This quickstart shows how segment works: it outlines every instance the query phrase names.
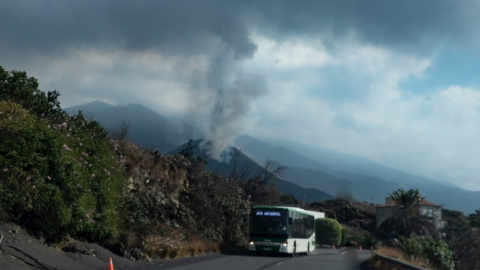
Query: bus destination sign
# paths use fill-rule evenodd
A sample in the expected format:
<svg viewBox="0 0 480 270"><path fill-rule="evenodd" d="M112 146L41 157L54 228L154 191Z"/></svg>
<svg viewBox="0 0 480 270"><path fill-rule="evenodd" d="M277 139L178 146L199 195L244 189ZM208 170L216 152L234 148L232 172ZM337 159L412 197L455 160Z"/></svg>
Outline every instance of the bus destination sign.
<svg viewBox="0 0 480 270"><path fill-rule="evenodd" d="M256 214L256 216L281 216L280 212L274 211L257 211Z"/></svg>

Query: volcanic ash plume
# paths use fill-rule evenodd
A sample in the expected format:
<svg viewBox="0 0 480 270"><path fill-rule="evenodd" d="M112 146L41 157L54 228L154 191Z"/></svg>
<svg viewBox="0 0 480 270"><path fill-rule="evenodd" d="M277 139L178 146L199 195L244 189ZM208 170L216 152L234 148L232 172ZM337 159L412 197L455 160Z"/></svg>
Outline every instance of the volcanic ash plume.
<svg viewBox="0 0 480 270"><path fill-rule="evenodd" d="M241 63L248 58L252 58L257 47L250 40L247 34L238 38L231 38L228 43L225 50L212 60L207 74L206 83L207 88L212 98L213 103L209 105L211 109L209 117L203 127L204 139L211 144L206 150L211 157L220 160L221 153L231 142L236 136L243 134L251 123L254 112L254 101L268 91L263 77L255 74L243 72L241 68Z"/></svg>
<svg viewBox="0 0 480 270"><path fill-rule="evenodd" d="M208 128L205 133L205 138L214 143L209 154L214 158L219 159L221 151L229 145L236 136L243 134L251 122L254 115L253 101L265 92L265 84L262 78L254 75L238 77L228 88L220 89L216 93L216 98Z"/></svg>

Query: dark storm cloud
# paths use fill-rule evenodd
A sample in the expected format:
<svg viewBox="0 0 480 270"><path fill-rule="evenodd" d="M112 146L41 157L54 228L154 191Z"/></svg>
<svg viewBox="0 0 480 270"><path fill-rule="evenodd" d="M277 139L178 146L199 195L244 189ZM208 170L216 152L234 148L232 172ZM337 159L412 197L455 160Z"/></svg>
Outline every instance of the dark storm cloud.
<svg viewBox="0 0 480 270"><path fill-rule="evenodd" d="M215 1L61 1L51 2L29 1L3 3L0 12L0 30L2 34L2 47L7 48L20 52L34 51L47 54L57 54L68 48L99 47L113 47L129 50L148 50L155 49L167 54L193 54L209 50L209 38L215 37L219 38L234 51L237 58L252 57L256 47L248 37L248 32L239 17L242 13L242 7L227 5L221 5Z"/></svg>
<svg viewBox="0 0 480 270"><path fill-rule="evenodd" d="M232 137L241 133L243 125L247 125L253 110L253 103L268 92L270 70L265 70L265 74L249 74L242 69L242 63L254 58L259 46L252 38L256 35L269 38L275 43L294 40L306 43L315 39L328 49L332 58L336 57L335 50L343 51L350 46L339 46L343 42L355 42L355 46L367 44L377 45L399 55L431 55L434 50L454 44L478 45L479 13L478 5L474 0L456 1L407 0L403 1L389 0L304 0L300 1L272 0L249 1L205 0L179 1L113 0L49 1L24 0L20 1L0 1L0 65L8 64L17 66L31 73L30 67L46 66L53 82L64 80L62 86L73 88L74 97L80 96L85 100L97 99L100 94L118 102L132 102L124 92L134 92L129 87L136 89L135 97L151 95L142 100L152 100L155 90L142 92L145 82L153 84L151 77L163 78L184 82L191 79L193 85L185 90L195 102L190 108L211 138L227 143ZM366 80L364 74L358 72L359 79L353 76L356 70L351 71L347 80L343 78L348 70L342 65L336 70L330 69L331 75L326 71L322 75L330 79L333 96L325 97L326 103L335 100L344 100L348 89L356 89L360 79ZM188 70L192 75L152 68L155 64L130 61L143 52L156 56L161 55L158 65L169 66L162 59L177 61L167 57L205 61ZM100 56L114 51L115 57L104 67L88 61L84 66L63 70L72 62L83 64L81 57L86 54L90 57ZM209 104L197 103L195 94L199 95L207 91L205 96L212 97ZM168 86L158 90L158 97L173 89ZM198 114L202 108L212 108L209 115ZM192 64L186 61L174 63L175 68L179 69L183 63ZM83 75L92 79L82 82L79 78ZM138 77L138 85L132 85L131 80ZM358 99L362 94L359 90L352 99ZM123 91L114 96L116 86ZM93 72L98 72L98 76L91 76ZM336 119L347 124L345 119ZM196 83L195 76L201 77ZM299 67L297 73L304 72Z"/></svg>
<svg viewBox="0 0 480 270"><path fill-rule="evenodd" d="M367 1L344 1L328 0L321 1L261 1L260 14L257 18L270 28L270 33L277 39L288 38L292 35L310 35L328 38L329 37L338 38L346 35L355 34L362 42L401 49L414 50L424 50L420 45L427 46L426 51L441 42L452 41L462 43L478 42L479 38L477 30L479 25L478 18L480 14L479 6L473 0L464 2L452 1L385 1L381 0Z"/></svg>
<svg viewBox="0 0 480 270"><path fill-rule="evenodd" d="M477 38L479 9L463 1L271 1L112 1L3 1L0 11L0 28L2 35L1 46L18 52L35 50L47 54L57 54L65 48L91 46L113 46L133 50L159 49L169 53L199 53L210 50L208 38L213 36L221 38L235 53L238 58L252 57L256 48L249 37L249 30L254 29L274 36L278 39L287 39L293 35L343 36L353 32L364 42L413 49L420 43L436 42L449 39L465 42Z"/></svg>

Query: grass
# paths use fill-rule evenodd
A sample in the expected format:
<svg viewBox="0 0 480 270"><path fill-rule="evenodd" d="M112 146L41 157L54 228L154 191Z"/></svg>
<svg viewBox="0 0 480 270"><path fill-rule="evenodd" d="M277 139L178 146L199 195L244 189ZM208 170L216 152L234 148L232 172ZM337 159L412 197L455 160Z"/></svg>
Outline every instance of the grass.
<svg viewBox="0 0 480 270"><path fill-rule="evenodd" d="M146 237L144 249L145 254L152 258L159 258L170 259L195 256L202 254L214 252L215 253L219 252L219 244L214 242L207 241L196 235L186 237L181 231L174 231L167 236L151 235Z"/></svg>
<svg viewBox="0 0 480 270"><path fill-rule="evenodd" d="M393 247L388 247L382 246L377 249L376 253L380 255L400 260L408 263L414 265L427 268L429 269L433 269L431 265L430 265L422 258L409 258L411 257L405 255L400 249ZM378 269L386 269L384 270L391 269L384 265L379 261L377 260L374 264L377 270Z"/></svg>

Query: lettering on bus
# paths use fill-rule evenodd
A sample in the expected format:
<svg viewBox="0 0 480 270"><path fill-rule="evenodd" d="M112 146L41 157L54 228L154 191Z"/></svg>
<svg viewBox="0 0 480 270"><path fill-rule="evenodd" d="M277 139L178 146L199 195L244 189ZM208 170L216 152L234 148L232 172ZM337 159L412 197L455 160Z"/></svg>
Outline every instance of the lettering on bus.
<svg viewBox="0 0 480 270"><path fill-rule="evenodd" d="M266 211L265 212L261 211L257 211L256 214L258 216L281 216L281 213L280 212Z"/></svg>

